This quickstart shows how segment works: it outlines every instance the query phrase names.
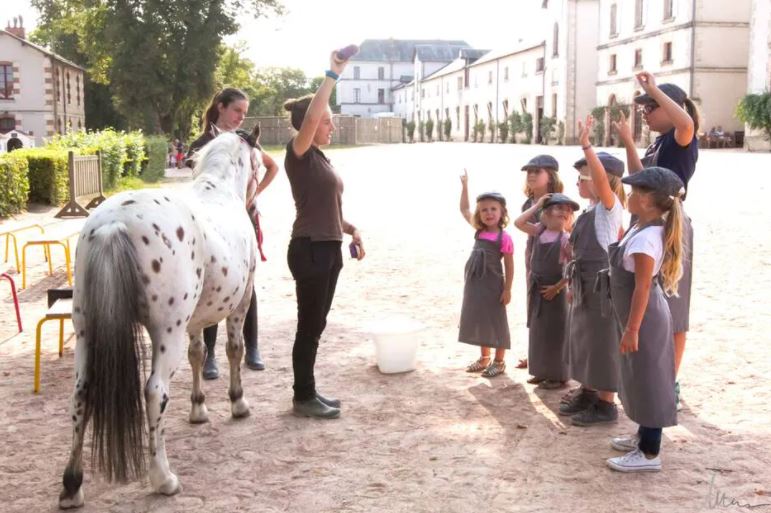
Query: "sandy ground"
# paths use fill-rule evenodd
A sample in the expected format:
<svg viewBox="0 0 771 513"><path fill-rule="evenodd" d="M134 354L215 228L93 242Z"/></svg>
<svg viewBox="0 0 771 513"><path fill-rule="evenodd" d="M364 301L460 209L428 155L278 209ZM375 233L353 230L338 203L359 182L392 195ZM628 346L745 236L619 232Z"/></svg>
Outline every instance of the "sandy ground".
<svg viewBox="0 0 771 513"><path fill-rule="evenodd" d="M186 359L174 377L165 430L171 466L179 475L185 490L174 498L154 495L146 483L108 484L86 466L85 491L87 512L274 512L466 512L489 508L494 511L687 512L740 508L730 500L771 512L771 479L771 361L770 357L771 239L764 212L771 193L771 155L703 150L687 204L696 232L696 259L691 331L681 377L685 407L678 426L665 430L662 473L626 476L606 469L604 459L614 455L607 438L635 429L623 414L617 425L577 429L555 414L562 391L543 392L526 383L527 371L513 369L517 358L526 354L522 235L515 234L515 295L508 311L514 340L507 374L489 381L462 371L476 349L456 342L464 263L472 243L472 233L458 213L459 173L468 166L472 194L493 188L505 193L516 210L523 199L521 165L536 153L549 151L560 159L568 192L576 197L572 162L580 156L577 148L440 143L367 147L329 152L345 181L344 210L348 219L363 228L368 256L363 262L346 261L316 367L320 391L343 399L343 417L334 421L301 420L291 415L291 351L295 322L294 286L284 258L295 208L283 172L261 199L269 261L258 267L261 348L269 369L242 374L253 415L237 422L230 418L225 379L205 383L211 422L197 427L188 424L190 373ZM17 336L8 285L0 285L0 407L2 512L54 511L69 447L68 396L72 386L73 338L70 324L63 358L56 356L56 323L45 328L41 395L32 395L34 328L45 307L45 289L65 283L61 257L53 254L59 268L50 278L39 250L32 256L31 287L20 292L26 331ZM376 368L370 322L404 315L423 322L416 372L385 376ZM225 360L222 338L217 350L221 362ZM52 211L27 216L49 219Z"/></svg>

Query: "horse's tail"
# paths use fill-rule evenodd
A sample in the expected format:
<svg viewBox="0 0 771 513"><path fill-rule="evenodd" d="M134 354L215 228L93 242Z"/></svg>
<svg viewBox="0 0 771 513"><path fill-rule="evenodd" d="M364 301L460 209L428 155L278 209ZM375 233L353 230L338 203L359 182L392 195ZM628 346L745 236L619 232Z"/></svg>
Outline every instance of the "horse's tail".
<svg viewBox="0 0 771 513"><path fill-rule="evenodd" d="M85 322L85 339L87 347L87 359L86 418L93 418L92 439L92 463L110 480L124 481L140 477L146 472L143 448L144 430L144 413L142 401L142 384L139 368L143 360L144 348L140 323L140 298L143 293L136 251L124 223L114 222L102 226L91 232L85 257L85 269L82 282L76 284Z"/></svg>

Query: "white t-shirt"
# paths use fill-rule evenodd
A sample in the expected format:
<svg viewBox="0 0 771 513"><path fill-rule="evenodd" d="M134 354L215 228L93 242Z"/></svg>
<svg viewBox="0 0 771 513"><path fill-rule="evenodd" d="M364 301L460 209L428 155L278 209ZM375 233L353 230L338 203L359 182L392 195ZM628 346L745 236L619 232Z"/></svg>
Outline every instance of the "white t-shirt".
<svg viewBox="0 0 771 513"><path fill-rule="evenodd" d="M594 225L598 244L606 251L610 244L618 241L618 235L623 223L623 217L624 209L617 196L613 207L609 210L600 202L590 206L587 210L595 209Z"/></svg>
<svg viewBox="0 0 771 513"><path fill-rule="evenodd" d="M632 228L621 241L621 245L626 244L622 261L624 270L631 272L635 272L634 254L644 254L654 258L654 276L659 273L663 260L664 230L664 226L650 226L640 231L636 227Z"/></svg>

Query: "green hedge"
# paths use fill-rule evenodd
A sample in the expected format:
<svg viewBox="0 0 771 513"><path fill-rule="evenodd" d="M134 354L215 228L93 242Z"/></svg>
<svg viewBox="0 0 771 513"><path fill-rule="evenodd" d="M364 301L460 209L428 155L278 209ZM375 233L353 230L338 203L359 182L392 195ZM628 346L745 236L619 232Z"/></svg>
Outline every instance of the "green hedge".
<svg viewBox="0 0 771 513"><path fill-rule="evenodd" d="M164 177L167 159L168 143L165 137L161 136L151 136L145 138L146 164L140 176L144 180L150 182L154 182L158 181Z"/></svg>
<svg viewBox="0 0 771 513"><path fill-rule="evenodd" d="M126 132L117 132L111 128L98 132L76 131L54 137L47 147L63 150L73 149L77 154L88 155L101 151L102 159L102 172L103 186L105 190L113 189L117 185L118 179L124 176L134 177L139 175L146 156L145 151L144 137L141 131Z"/></svg>
<svg viewBox="0 0 771 513"><path fill-rule="evenodd" d="M47 148L35 148L16 150L13 155L26 158L28 167L29 187L29 200L48 203L52 205L62 205L68 198L68 156L66 151L51 149Z"/></svg>
<svg viewBox="0 0 771 513"><path fill-rule="evenodd" d="M20 155L16 152L0 155L0 190L4 191L0 195L0 217L5 217L20 212L27 204L29 192L29 180L27 171L28 167L27 160L24 156Z"/></svg>

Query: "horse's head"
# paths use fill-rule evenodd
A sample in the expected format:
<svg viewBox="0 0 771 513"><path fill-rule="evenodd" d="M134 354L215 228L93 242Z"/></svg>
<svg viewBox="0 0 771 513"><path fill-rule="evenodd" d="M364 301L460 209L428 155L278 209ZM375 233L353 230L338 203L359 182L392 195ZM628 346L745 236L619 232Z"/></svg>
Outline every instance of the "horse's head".
<svg viewBox="0 0 771 513"><path fill-rule="evenodd" d="M223 183L241 200L245 202L247 195L247 186L254 175L252 163L252 154L255 146L246 138L236 133L226 132L221 132L198 153L194 173L197 184L202 184L205 189L207 179L214 178ZM257 129L257 137L259 134L259 129Z"/></svg>

